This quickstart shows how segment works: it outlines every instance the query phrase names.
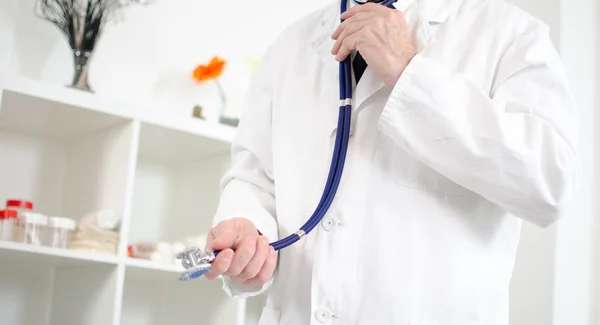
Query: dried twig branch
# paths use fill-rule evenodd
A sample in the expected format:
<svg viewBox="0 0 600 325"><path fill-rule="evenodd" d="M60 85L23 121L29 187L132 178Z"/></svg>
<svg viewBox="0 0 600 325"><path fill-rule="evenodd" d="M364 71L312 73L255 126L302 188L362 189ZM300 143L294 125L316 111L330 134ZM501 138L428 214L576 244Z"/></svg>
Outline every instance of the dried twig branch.
<svg viewBox="0 0 600 325"><path fill-rule="evenodd" d="M92 51L105 26L110 20L115 12L127 6L134 4L148 4L152 1L144 0L38 0L38 6L36 6L36 14L43 19L48 21L57 27L66 38L71 48L86 51Z"/></svg>

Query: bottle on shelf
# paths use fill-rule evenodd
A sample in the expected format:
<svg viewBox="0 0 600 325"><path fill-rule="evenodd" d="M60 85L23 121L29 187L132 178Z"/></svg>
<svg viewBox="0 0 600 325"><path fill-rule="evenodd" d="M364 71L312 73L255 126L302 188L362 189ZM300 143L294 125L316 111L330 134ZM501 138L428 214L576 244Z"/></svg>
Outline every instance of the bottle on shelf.
<svg viewBox="0 0 600 325"><path fill-rule="evenodd" d="M32 212L33 210L33 203L30 201L18 199L10 199L6 201L6 209L10 210L14 210L18 213L27 212Z"/></svg>
<svg viewBox="0 0 600 325"><path fill-rule="evenodd" d="M22 243L34 245L42 245L45 241L45 237L47 229L48 222L48 218L44 215L38 213L32 212L21 212L18 217L18 232L17 241Z"/></svg>
<svg viewBox="0 0 600 325"><path fill-rule="evenodd" d="M68 248L70 239L76 227L76 223L73 219L58 217L51 217L48 219L47 238L47 245L51 247L64 249Z"/></svg>
<svg viewBox="0 0 600 325"><path fill-rule="evenodd" d="M15 210L11 210L7 209L0 211L0 240L7 241L14 241L16 236L17 222L18 212Z"/></svg>

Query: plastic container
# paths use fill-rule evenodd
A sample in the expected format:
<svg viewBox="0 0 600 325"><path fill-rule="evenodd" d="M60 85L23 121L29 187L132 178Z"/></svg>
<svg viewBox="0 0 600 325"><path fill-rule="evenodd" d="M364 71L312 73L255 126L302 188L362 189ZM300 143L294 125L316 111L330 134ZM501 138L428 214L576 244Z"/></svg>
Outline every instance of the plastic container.
<svg viewBox="0 0 600 325"><path fill-rule="evenodd" d="M132 244L128 246L128 255L129 257L145 259L150 259L150 258L154 252L156 252L157 248L157 244L148 242L139 242L141 243Z"/></svg>
<svg viewBox="0 0 600 325"><path fill-rule="evenodd" d="M44 215L38 213L30 212L20 212L18 219L18 232L17 241L22 243L36 245L42 245L44 241L45 236L47 229L48 218Z"/></svg>
<svg viewBox="0 0 600 325"><path fill-rule="evenodd" d="M18 212L15 210L0 210L0 240L7 241L14 241L16 238L17 220Z"/></svg>
<svg viewBox="0 0 600 325"><path fill-rule="evenodd" d="M54 217L50 217L48 220L47 235L48 243L47 241L48 246L57 248L61 248L65 249L68 248L70 238L72 234L76 227L76 222L73 220L68 218Z"/></svg>
<svg viewBox="0 0 600 325"><path fill-rule="evenodd" d="M33 203L29 201L16 199L10 199L6 201L6 209L9 210L14 210L18 212L18 213L25 212L29 212L33 211Z"/></svg>

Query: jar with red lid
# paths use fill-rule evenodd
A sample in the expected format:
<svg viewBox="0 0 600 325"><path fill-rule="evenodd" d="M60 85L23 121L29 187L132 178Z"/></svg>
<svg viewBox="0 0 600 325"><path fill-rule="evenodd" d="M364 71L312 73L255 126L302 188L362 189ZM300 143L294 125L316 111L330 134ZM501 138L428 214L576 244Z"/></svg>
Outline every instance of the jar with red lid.
<svg viewBox="0 0 600 325"><path fill-rule="evenodd" d="M0 240L7 241L13 241L16 239L17 223L18 212L15 210L10 210L0 210Z"/></svg>
<svg viewBox="0 0 600 325"><path fill-rule="evenodd" d="M21 212L29 212L33 211L33 203L29 201L16 199L10 199L6 201L6 209L9 210L15 210L20 213Z"/></svg>

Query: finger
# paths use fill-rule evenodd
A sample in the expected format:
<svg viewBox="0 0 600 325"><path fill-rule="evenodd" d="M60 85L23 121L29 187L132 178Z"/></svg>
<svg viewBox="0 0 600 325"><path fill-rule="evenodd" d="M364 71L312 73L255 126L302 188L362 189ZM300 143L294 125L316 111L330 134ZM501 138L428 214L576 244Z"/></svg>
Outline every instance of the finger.
<svg viewBox="0 0 600 325"><path fill-rule="evenodd" d="M359 13L364 12L368 12L381 13L390 10L396 10L394 9L388 8L380 4L372 3L366 3L366 4L355 6L341 14L340 18L343 20L349 19L351 17Z"/></svg>
<svg viewBox="0 0 600 325"><path fill-rule="evenodd" d="M257 237L248 236L242 240L236 249L233 259L229 268L225 274L230 277L237 277L243 271L255 254L256 250L256 245Z"/></svg>
<svg viewBox="0 0 600 325"><path fill-rule="evenodd" d="M211 229L207 241L206 250L222 250L228 248L235 248L234 246L236 239L235 228L232 221L223 221L215 227Z"/></svg>
<svg viewBox="0 0 600 325"><path fill-rule="evenodd" d="M347 27L348 25L361 21L367 20L372 18L376 15L375 14L370 12L364 12L356 15L344 21L339 25L331 36L332 39L337 39L340 35Z"/></svg>
<svg viewBox="0 0 600 325"><path fill-rule="evenodd" d="M344 39L340 48L337 52L335 58L338 62L345 60L348 55L355 49L359 46L360 34L361 33L354 33Z"/></svg>
<svg viewBox="0 0 600 325"><path fill-rule="evenodd" d="M256 244L256 251L254 255L250 261L244 269L239 275L236 280L240 282L251 279L257 276L265 262L270 252L270 248L268 239L264 236L260 236Z"/></svg>
<svg viewBox="0 0 600 325"><path fill-rule="evenodd" d="M212 280L216 279L220 275L225 273L229 268L231 264L234 254L233 250L229 249L225 249L219 253L215 259L211 264L211 267L209 271L205 276L207 279Z"/></svg>
<svg viewBox="0 0 600 325"><path fill-rule="evenodd" d="M255 278L245 281L244 284L252 286L261 285L268 282L272 277L274 273L277 263L277 254L271 245L269 248L269 254L265 262L260 271Z"/></svg>
<svg viewBox="0 0 600 325"><path fill-rule="evenodd" d="M212 228L209 232L207 238L207 240L205 244L205 251L211 249L212 247L212 243L215 238L214 232L214 228Z"/></svg>
<svg viewBox="0 0 600 325"><path fill-rule="evenodd" d="M356 33L360 31L365 28L368 24L368 21L362 21L347 26L343 31L334 44L333 49L332 47L331 53L336 56L338 52L343 45L347 37Z"/></svg>

